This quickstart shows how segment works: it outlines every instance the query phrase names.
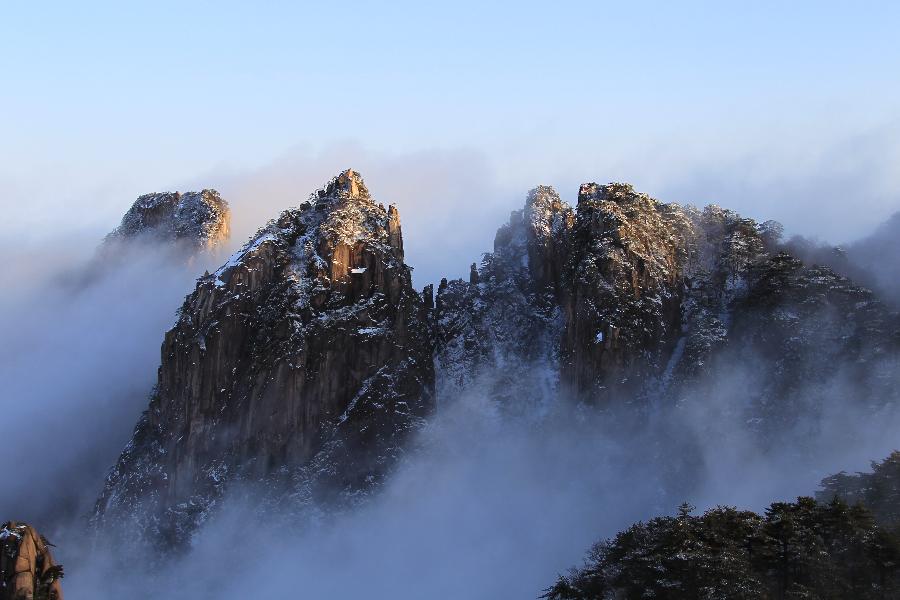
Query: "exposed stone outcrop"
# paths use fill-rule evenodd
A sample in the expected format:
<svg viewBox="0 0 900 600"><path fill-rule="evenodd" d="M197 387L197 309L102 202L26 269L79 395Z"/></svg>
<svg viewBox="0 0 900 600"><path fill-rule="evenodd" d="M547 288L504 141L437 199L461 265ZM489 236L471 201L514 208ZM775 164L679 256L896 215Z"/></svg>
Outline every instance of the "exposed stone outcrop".
<svg viewBox="0 0 900 600"><path fill-rule="evenodd" d="M577 397L605 401L610 394L634 394L648 377L660 372L666 354L681 331L681 304L684 287L684 269L690 250L691 223L680 207L660 203L624 184L599 185L593 183L581 185L568 264L567 296L563 303L567 323L563 339L563 381Z"/></svg>
<svg viewBox="0 0 900 600"><path fill-rule="evenodd" d="M487 376L495 398L525 405L548 390L596 406L645 405L660 400L672 403L685 394L696 394L697 385L726 375L734 364L760 365L760 377L769 372L760 396L748 405L748 421L771 424L776 413L783 422L809 412L812 407L796 408L799 398L788 398L790 392L832 382L839 375L827 365L839 361L892 372L888 363L895 358L897 320L872 294L827 269L807 266L779 251L780 225L772 222L759 223L714 205L701 209L661 203L622 184L582 184L574 211L550 188L541 186L529 193L524 209L513 213L508 224L498 229L493 253L485 255L480 268L465 281L442 281L435 304L439 381L460 385ZM898 401L881 393L880 405ZM543 373L544 387L535 384L535 373ZM843 377L863 379L863 371Z"/></svg>
<svg viewBox="0 0 900 600"><path fill-rule="evenodd" d="M484 255L480 268L471 269L469 280L441 281L436 297L435 322L439 389L447 394L476 381L495 397L506 399L502 406L517 412L531 411L554 393L558 383L559 361L559 343L563 322L557 296L573 212L550 188L542 187L530 192L524 209L512 212L508 223L502 226L495 235L494 252Z"/></svg>
<svg viewBox="0 0 900 600"><path fill-rule="evenodd" d="M60 581L63 575L63 567L55 562L46 539L29 525L10 521L0 527L0 600L62 600L63 596Z"/></svg>
<svg viewBox="0 0 900 600"><path fill-rule="evenodd" d="M674 408L699 397L715 400L718 385L736 365L759 370L756 396L748 399L742 421L768 431L816 411L802 391L830 386L841 377L870 382L878 371L879 386L856 388L859 403L900 403L896 393L884 394L886 380L899 390L897 319L872 294L825 268L809 266L779 251L780 225L759 223L713 205L700 209L659 202L625 184L582 184L574 210L550 187L536 187L496 234L493 251L471 266L468 279L445 280L416 294L404 258L400 219L396 208L375 204L360 176L349 170L337 176L307 202L272 221L215 273L202 277L182 307L176 326L165 335L157 389L98 501L94 522L130 522L138 532L166 542L183 542L227 486L237 481L263 483L274 502L339 504L380 483L423 418L433 409L435 393L450 396L472 385L491 396L503 410L541 417L548 402L562 398L605 409L625 407L640 418L661 401ZM837 373L828 365L839 360L858 371Z"/></svg>
<svg viewBox="0 0 900 600"><path fill-rule="evenodd" d="M646 376L660 373L665 357L681 331L681 301L693 227L687 214L677 206L661 204L623 184L586 184L581 188L577 211L561 200L552 188L542 186L530 191L523 209L512 214L509 222L497 231L493 253L485 256L478 276L470 275L470 282L449 282L438 290L437 314L440 374L461 382L479 372L499 368L509 373L509 381L497 386L513 397L534 393L546 395L547 386L537 386L529 375L539 370L552 389L560 385L568 396L603 404L610 393L635 393L645 382ZM521 367L510 372L510 362Z"/></svg>
<svg viewBox="0 0 900 600"><path fill-rule="evenodd" d="M97 505L95 520L134 519L139 531L171 541L183 540L229 481L276 479L292 488L286 494L307 499L348 497L380 481L400 450L404 438L432 408L434 377L431 340L423 300L411 287L410 268L404 264L400 219L396 208L376 205L358 174L346 170L296 209L287 210L261 230L216 273L202 277L181 308L179 321L165 336L157 387L132 439L110 476Z"/></svg>
<svg viewBox="0 0 900 600"><path fill-rule="evenodd" d="M139 197L122 219L121 225L107 236L107 243L138 238L152 239L183 244L193 248L212 248L227 240L230 233L230 211L227 203L215 190L207 189L198 192L170 192L146 194Z"/></svg>
<svg viewBox="0 0 900 600"><path fill-rule="evenodd" d="M687 237L681 324L682 334L672 351L664 377L664 386L694 381L703 376L711 376L712 359L728 344L735 303L748 291L748 274L751 266L765 260L769 256L763 234L768 225L758 226L753 220L743 218L735 212L710 204L701 211L691 207L683 208L693 226Z"/></svg>
<svg viewBox="0 0 900 600"><path fill-rule="evenodd" d="M526 245L528 253L528 265L536 290L552 289L557 295L563 292L564 271L570 250L571 234L575 221L575 211L562 200L553 188L546 186L540 186L529 192L523 212L523 218L526 230Z"/></svg>

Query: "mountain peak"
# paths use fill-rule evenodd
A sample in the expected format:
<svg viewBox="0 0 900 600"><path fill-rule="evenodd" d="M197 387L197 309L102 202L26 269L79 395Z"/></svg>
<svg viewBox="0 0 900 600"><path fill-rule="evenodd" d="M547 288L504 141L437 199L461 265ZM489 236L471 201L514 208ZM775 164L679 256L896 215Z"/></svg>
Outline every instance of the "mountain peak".
<svg viewBox="0 0 900 600"><path fill-rule="evenodd" d="M124 216L119 227L109 234L108 239L121 240L142 237L151 237L169 241L186 242L195 246L212 247L228 239L230 226L230 210L227 202L214 189L204 189L198 192L167 192L144 194L139 197Z"/></svg>
<svg viewBox="0 0 900 600"><path fill-rule="evenodd" d="M180 544L200 522L179 507L188 505L209 511L229 481L253 480L260 475L295 487L295 498L347 500L379 483L407 437L433 409L434 375L429 318L421 298L412 287L410 268L404 264L399 212L373 202L359 174L347 169L299 206L287 210L260 230L213 275L202 277L185 301L174 328L164 338L157 385L134 436L107 481L95 511L94 522L123 522L132 514L142 515L130 540L148 534L147 541Z"/></svg>
<svg viewBox="0 0 900 600"><path fill-rule="evenodd" d="M368 190L361 175L352 169L348 169L335 176L321 189L313 195L313 200L324 199L348 199L371 200Z"/></svg>

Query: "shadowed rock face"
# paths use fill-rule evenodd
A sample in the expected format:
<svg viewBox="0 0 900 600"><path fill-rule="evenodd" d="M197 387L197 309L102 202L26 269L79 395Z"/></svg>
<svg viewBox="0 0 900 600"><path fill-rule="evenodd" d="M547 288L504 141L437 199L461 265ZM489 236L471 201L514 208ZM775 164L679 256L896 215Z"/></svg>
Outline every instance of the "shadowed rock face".
<svg viewBox="0 0 900 600"><path fill-rule="evenodd" d="M180 541L230 480L278 478L300 482L293 493L331 499L363 490L382 478L398 452L404 438L432 408L434 378L431 342L421 297L411 289L410 270L404 263L398 210L375 204L358 174L346 170L306 202L274 219L214 274L201 278L181 309L177 325L165 335L157 387L132 439L110 476L97 505L96 520L133 519L139 530L169 540Z"/></svg>
<svg viewBox="0 0 900 600"><path fill-rule="evenodd" d="M553 394L558 384L560 338L564 322L559 299L565 296L562 273L565 268L574 216L572 209L549 187L541 187L530 192L524 209L512 212L509 221L497 231L493 252L485 255L480 268L472 270L469 280L442 281L437 292L434 316L438 371L438 390L450 394L476 381L494 397L502 399L505 407L518 412L541 411L541 404Z"/></svg>
<svg viewBox="0 0 900 600"><path fill-rule="evenodd" d="M598 185L594 183L581 185L566 279L561 285L569 291L563 302L566 324L563 340L562 380L580 397L588 395L605 402L610 393L635 393L641 380L660 371L665 353L680 334L685 262L689 248L688 240L692 227L687 215L678 206L662 204L622 184Z"/></svg>
<svg viewBox="0 0 900 600"><path fill-rule="evenodd" d="M62 566L55 562L46 539L32 527L26 524L9 521L0 528L0 600L62 600L63 596L60 581L63 574Z"/></svg>
<svg viewBox="0 0 900 600"><path fill-rule="evenodd" d="M633 393L647 375L656 373L681 330L681 306L692 225L686 213L676 206L661 204L623 184L581 186L577 211L561 200L554 190L543 185L529 193L524 209L513 213L508 224L497 230L494 253L486 255L476 279L441 283L437 300L438 364L460 386L482 371L503 367L504 372L518 371L502 386L510 396L528 395L527 389L535 390L534 369L541 368L546 386L595 403L604 403L609 393ZM514 381L527 381L521 389Z"/></svg>
<svg viewBox="0 0 900 600"><path fill-rule="evenodd" d="M176 192L154 193L140 196L125 215L119 227L109 234L107 242L122 241L137 238L156 239L171 242L181 243L193 248L212 248L227 240L230 233L230 211L228 205L215 190L208 189L200 192Z"/></svg>
<svg viewBox="0 0 900 600"><path fill-rule="evenodd" d="M550 188L541 186L529 193L525 206L497 231L494 248L468 280L442 281L434 304L439 387L460 387L477 380L508 406L528 406L548 392L602 407L628 405L647 406L664 398L670 403L728 371L736 362L765 381L758 398L750 399L747 418L764 428L815 410L790 394L835 380L837 373L827 365L839 362L861 365L854 373L840 375L860 381L871 368L889 373L896 357L897 319L870 293L824 267L810 267L779 251L776 223L759 223L713 205L700 209L660 203L624 184L582 184L576 209L570 207ZM898 400L892 396L879 399L881 405Z"/></svg>

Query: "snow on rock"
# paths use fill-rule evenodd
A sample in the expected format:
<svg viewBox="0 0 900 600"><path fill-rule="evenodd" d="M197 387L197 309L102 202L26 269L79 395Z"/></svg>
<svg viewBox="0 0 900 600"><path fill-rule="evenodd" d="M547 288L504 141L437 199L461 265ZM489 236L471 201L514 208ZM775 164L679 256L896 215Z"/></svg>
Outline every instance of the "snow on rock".
<svg viewBox="0 0 900 600"><path fill-rule="evenodd" d="M211 248L220 244L228 239L230 231L230 211L227 203L215 190L207 189L198 192L170 192L146 194L139 197L125 215L119 227L109 234L107 242L120 241L141 237L146 238L154 238L170 242L184 243L190 246Z"/></svg>
<svg viewBox="0 0 900 600"><path fill-rule="evenodd" d="M106 483L93 519L98 525L130 522L130 529L146 539L184 544L231 480L266 481L283 492L285 484L310 501L328 499L333 506L382 480L405 438L432 408L434 379L430 335L421 297L411 288L410 268L404 264L399 212L375 203L357 172L344 171L300 205L272 220L213 274L201 278L181 309L178 323L165 335L159 379L148 409Z"/></svg>
<svg viewBox="0 0 900 600"><path fill-rule="evenodd" d="M266 224L214 274L202 277L182 307L177 325L165 335L157 389L98 499L95 524L122 523L150 538L183 544L210 513L225 488L236 480L270 486L272 503L339 506L377 486L403 451L404 442L434 407L436 396L448 397L474 384L505 411L540 419L558 397L604 408L627 405L639 416L660 403L715 405L716 383L738 365L764 382L746 402L746 423L761 430L815 413L816 405L800 392L815 387L823 394L848 372L834 373L830 364L852 365L851 379L862 382L872 371L889 386L860 385L856 393L860 405L883 407L896 402L899 388L897 320L871 292L823 267L809 266L779 250L777 223L758 223L715 205L699 208L662 203L622 183L581 185L574 209L548 186L539 186L496 232L493 251L471 266L468 280L441 280L436 293L429 284L420 295L411 288L397 207L377 204L356 172L344 171L298 206ZM170 200L142 199L147 215Z"/></svg>
<svg viewBox="0 0 900 600"><path fill-rule="evenodd" d="M825 268L804 266L798 259L779 254L780 224L768 221L761 224L715 205L700 208L661 203L623 183L582 184L574 210L551 188L542 185L528 193L524 207L497 231L493 252L486 255L468 280L442 281L434 305L439 389L477 382L505 407L530 406L536 395L572 397L589 404L629 403L648 407L659 401L678 403L681 396L701 398L702 381L729 374L728 364L738 355L742 364L775 374L762 389L768 390L748 406L747 422L771 422L773 409L783 421L803 412L786 407L802 401L790 395L812 383L823 385L839 375L828 371L824 355L841 364L848 357L869 369L874 364L887 373L899 339L895 320L872 294ZM865 400L874 407L897 401L890 396Z"/></svg>

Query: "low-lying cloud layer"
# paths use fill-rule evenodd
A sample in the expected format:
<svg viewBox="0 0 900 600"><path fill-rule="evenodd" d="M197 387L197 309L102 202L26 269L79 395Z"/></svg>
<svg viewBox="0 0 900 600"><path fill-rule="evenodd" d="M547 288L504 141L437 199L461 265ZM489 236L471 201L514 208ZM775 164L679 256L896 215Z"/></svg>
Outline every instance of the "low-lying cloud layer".
<svg viewBox="0 0 900 600"><path fill-rule="evenodd" d="M0 500L0 514L57 526L59 519L79 516L92 504L103 478L128 439L139 415L146 407L148 394L154 382L162 334L174 323L176 310L193 284L197 271L211 256L202 256L190 265L175 250L137 243L117 249L114 259L94 260L97 239L76 241L59 240L60 247L44 254L9 254L17 285L0 300L0 329L4 343L0 347L0 376L4 389L3 413L7 425L0 469L15 476L5 478Z"/></svg>
<svg viewBox="0 0 900 600"><path fill-rule="evenodd" d="M751 391L741 374L717 382L720 392L711 404L686 401L677 407L662 407L650 423L631 430L622 415L600 414L559 401L546 417L514 416L485 398L477 384L460 396L443 398L440 410L382 492L355 510L301 528L288 516L259 513L251 492L234 493L195 541L192 551L162 573L144 573L139 562L124 572L107 555L73 556L69 590L80 598L99 588L110 591L110 597L235 598L295 595L299 597L440 598L535 598L561 571L578 562L591 543L641 519L672 511L685 499L702 509L724 503L758 510L772 501L812 493L821 477L836 470L865 468L869 457L885 455L895 442L896 416L872 415L847 404L848 388L823 399L824 417L802 421L768 448L748 432L739 410Z"/></svg>

